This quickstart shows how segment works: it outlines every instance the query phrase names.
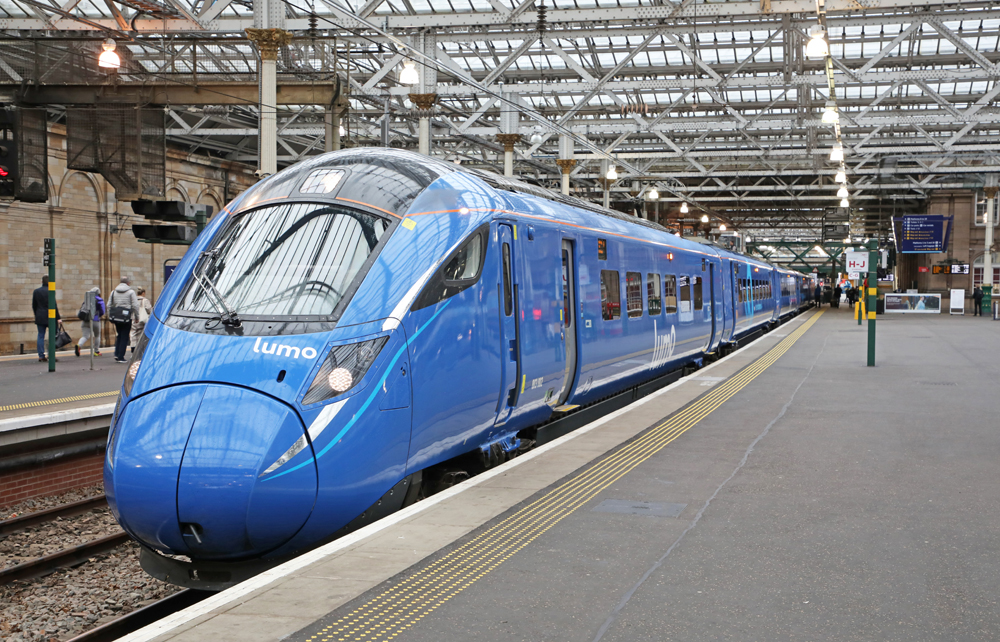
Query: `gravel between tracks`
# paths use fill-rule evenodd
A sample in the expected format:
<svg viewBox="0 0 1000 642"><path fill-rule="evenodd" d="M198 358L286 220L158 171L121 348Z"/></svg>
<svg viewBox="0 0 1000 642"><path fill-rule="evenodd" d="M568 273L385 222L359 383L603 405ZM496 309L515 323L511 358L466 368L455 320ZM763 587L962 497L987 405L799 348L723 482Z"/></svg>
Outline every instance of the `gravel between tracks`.
<svg viewBox="0 0 1000 642"><path fill-rule="evenodd" d="M181 590L152 578L142 571L138 563L139 547L132 541L108 553L95 556L85 564L72 569L64 569L34 580L14 582L0 587L0 640L7 642L46 642L64 640ZM15 533L0 541L0 567L6 567L116 532L120 530L107 507L81 515L45 523L31 528L31 533ZM50 508L104 492L99 485L51 497L29 500L0 510L0 519Z"/></svg>
<svg viewBox="0 0 1000 642"><path fill-rule="evenodd" d="M0 568L6 568L47 555L121 531L109 508L105 506L80 515L59 518L27 528L0 538ZM76 498L71 498L39 507L32 507L24 513L38 511L57 506L86 497L100 494L98 488L98 492Z"/></svg>

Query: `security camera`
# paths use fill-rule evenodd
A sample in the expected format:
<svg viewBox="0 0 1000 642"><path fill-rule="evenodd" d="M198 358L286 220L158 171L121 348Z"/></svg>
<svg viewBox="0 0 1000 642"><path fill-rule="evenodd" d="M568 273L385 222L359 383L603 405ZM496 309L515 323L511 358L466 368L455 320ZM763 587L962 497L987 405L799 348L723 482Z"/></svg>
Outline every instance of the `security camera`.
<svg viewBox="0 0 1000 642"><path fill-rule="evenodd" d="M264 179L271 175L270 174L270 173L263 170L257 170L254 172L254 176L259 179Z"/></svg>

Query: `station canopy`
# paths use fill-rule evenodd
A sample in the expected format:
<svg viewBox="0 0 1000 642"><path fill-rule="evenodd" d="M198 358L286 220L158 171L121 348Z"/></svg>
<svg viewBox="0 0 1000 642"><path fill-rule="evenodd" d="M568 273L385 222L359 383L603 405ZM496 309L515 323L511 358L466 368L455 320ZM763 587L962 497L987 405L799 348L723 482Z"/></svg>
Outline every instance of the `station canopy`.
<svg viewBox="0 0 1000 642"><path fill-rule="evenodd" d="M166 140L187 150L253 163L257 157L257 51L244 30L278 24L295 36L278 54L278 161L283 166L323 151L332 115L339 114L344 146L383 145L417 150L419 118L430 118L433 156L470 166L502 172L504 147L498 134L516 134L515 175L557 190L562 172L556 160L572 155L571 184L576 195L599 200L606 187L616 208L636 207L678 220L703 214L754 237L820 239L824 224L846 223L854 235L887 234L891 217L921 210L933 189L981 189L990 174L1000 171L1000 50L1000 8L993 2L944 3L915 0L375 0L291 0L256 3L236 0L0 0L0 96L44 102L58 120L63 105L108 100L134 87L136 101L166 106ZM122 55L122 68L114 75L97 71L96 58L109 37ZM819 23L830 56L806 55ZM849 205L843 208L835 173L845 169ZM408 62L419 72L418 84L402 84ZM844 162L829 160L836 145L842 145ZM617 180L605 181L609 163L617 168ZM412 99L434 94L431 108ZM679 214L681 202L690 203L690 214ZM648 197L654 187L660 196L655 206Z"/></svg>

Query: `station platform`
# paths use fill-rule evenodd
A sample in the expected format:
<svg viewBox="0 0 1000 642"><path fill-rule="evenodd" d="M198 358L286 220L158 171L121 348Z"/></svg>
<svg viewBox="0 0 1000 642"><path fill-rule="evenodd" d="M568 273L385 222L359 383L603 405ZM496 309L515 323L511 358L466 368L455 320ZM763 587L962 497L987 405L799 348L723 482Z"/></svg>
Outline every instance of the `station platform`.
<svg viewBox="0 0 1000 642"><path fill-rule="evenodd" d="M48 372L48 362L39 362L35 354L0 357L0 447L29 442L108 427L127 366L113 361L113 352L105 349L102 355L94 358L94 370L90 369L89 353L84 352L78 359L72 351L57 353L56 372Z"/></svg>
<svg viewBox="0 0 1000 642"><path fill-rule="evenodd" d="M867 332L844 309L809 311L732 355L575 432L123 638L129 641L289 640L295 642L521 640L993 640L1000 626L999 504L996 499L1000 436L995 419L996 382L1000 379L1000 324L976 318L929 315L879 318L877 368L866 367Z"/></svg>

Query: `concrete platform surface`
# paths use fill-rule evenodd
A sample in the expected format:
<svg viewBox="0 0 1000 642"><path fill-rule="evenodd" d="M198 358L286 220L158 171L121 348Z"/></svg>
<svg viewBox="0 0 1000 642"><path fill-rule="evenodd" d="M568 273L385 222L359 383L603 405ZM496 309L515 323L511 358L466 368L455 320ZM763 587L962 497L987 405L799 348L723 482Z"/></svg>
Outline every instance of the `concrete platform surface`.
<svg viewBox="0 0 1000 642"><path fill-rule="evenodd" d="M877 367L865 368L866 332L843 310L827 310L821 315L806 314L725 360L558 441L258 577L126 638L138 640L434 640L995 640L1000 630L999 502L996 469L1000 447L994 403L1000 365L1000 325L987 320L945 316L891 317L879 321Z"/></svg>
<svg viewBox="0 0 1000 642"><path fill-rule="evenodd" d="M75 408L114 403L124 377L126 364L114 363L113 350L105 348L100 357L94 358L94 370L90 370L89 354L85 352L78 358L71 352L59 353L55 372L49 372L47 362L39 362L36 357L7 357L0 360L0 419L4 419Z"/></svg>

